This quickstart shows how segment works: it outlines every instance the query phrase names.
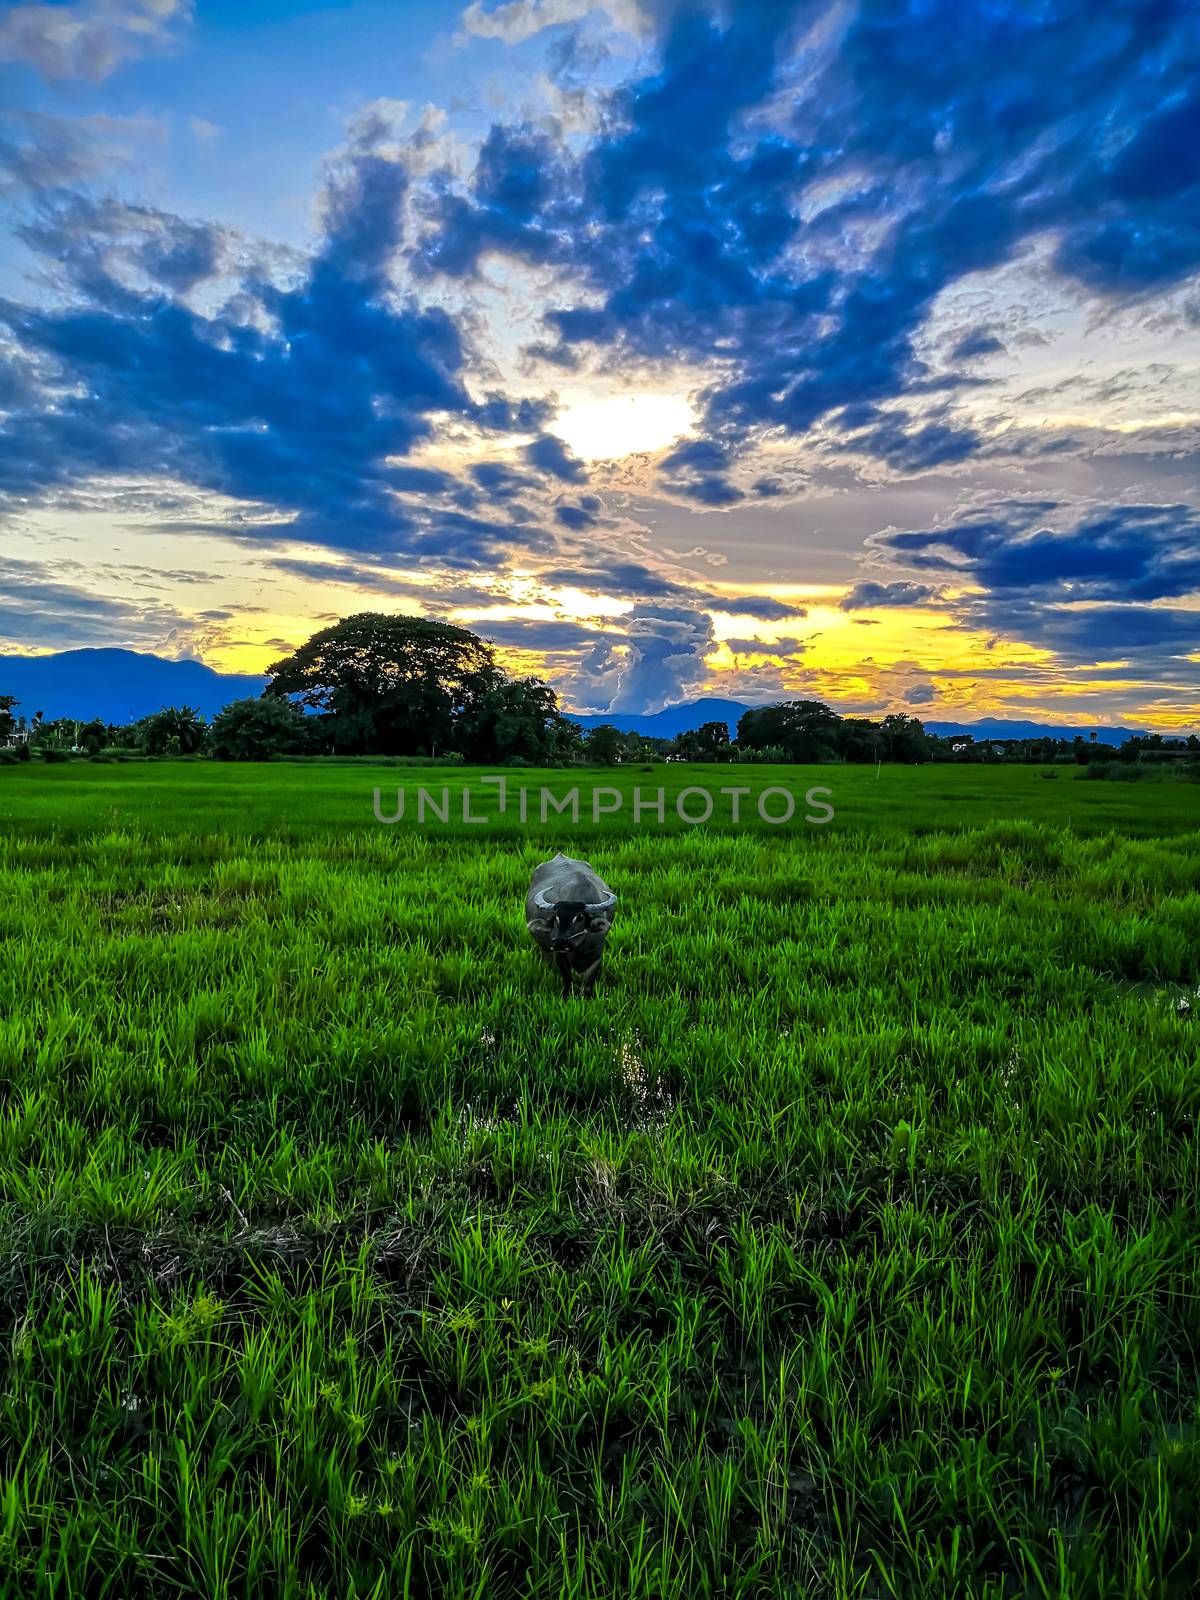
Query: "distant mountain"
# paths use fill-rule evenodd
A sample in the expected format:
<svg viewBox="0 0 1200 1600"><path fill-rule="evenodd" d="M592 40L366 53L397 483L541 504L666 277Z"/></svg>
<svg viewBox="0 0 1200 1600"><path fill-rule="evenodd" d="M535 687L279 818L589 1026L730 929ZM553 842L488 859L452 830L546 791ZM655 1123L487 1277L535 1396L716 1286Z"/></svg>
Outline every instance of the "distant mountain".
<svg viewBox="0 0 1200 1600"><path fill-rule="evenodd" d="M567 714L586 729L604 724L614 726L623 732L638 732L654 737L672 738L710 721L726 721L732 738L741 715L753 707L743 703L721 699L707 698L666 708L654 714L605 713L586 715ZM1093 730L1099 743L1116 746L1143 730L1120 728L1098 728L1040 724L1034 722L985 718L973 723L922 720L927 732L943 736L969 734L976 740L1050 737L1071 740L1077 735L1088 741Z"/></svg>
<svg viewBox="0 0 1200 1600"><path fill-rule="evenodd" d="M93 718L120 724L134 721L167 705L190 704L210 719L232 700L261 693L266 681L264 676L223 674L195 660L170 660L151 654L113 648L72 650L38 657L0 655L0 693L17 697L17 714L30 719L40 709L48 720L58 717ZM733 737L740 717L752 706L723 698L703 698L647 714L618 713L568 714L585 729L608 723L625 732L638 732L660 738L672 738L712 721L725 721ZM927 731L945 736L969 734L977 740L1044 737L1089 739L1092 728L986 718L973 722L924 721ZM1098 742L1117 746L1140 729L1098 728Z"/></svg>
<svg viewBox="0 0 1200 1600"><path fill-rule="evenodd" d="M266 677L220 673L196 660L173 660L117 648L72 650L39 657L0 655L0 693L14 695L19 702L15 713L30 720L39 709L48 721L58 717L89 719L96 717L114 724L129 723L169 705L190 705L210 719L232 700L261 693Z"/></svg>
<svg viewBox="0 0 1200 1600"><path fill-rule="evenodd" d="M613 726L623 732L636 732L659 738L673 738L682 733L694 730L708 722L725 721L729 727L731 737L735 734L738 720L751 707L743 703L717 698L706 698L670 707L651 714L609 713L582 715L565 713L585 729L603 725Z"/></svg>
<svg viewBox="0 0 1200 1600"><path fill-rule="evenodd" d="M977 743L988 740L1052 738L1071 741L1077 736L1089 742L1091 734L1095 732L1099 743L1117 746L1129 738L1144 735L1146 730L1142 729L1082 727L990 718L984 718L972 723L922 721L927 732L945 737L950 736L970 735Z"/></svg>

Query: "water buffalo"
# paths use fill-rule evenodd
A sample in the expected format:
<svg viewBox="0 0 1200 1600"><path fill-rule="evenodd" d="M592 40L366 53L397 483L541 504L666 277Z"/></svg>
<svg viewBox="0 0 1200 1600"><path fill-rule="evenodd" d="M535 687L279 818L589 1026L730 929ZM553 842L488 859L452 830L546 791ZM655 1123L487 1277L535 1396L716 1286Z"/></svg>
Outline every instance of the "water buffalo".
<svg viewBox="0 0 1200 1600"><path fill-rule="evenodd" d="M581 976L584 996L591 995L600 968L606 936L613 922L617 897L587 863L559 853L551 860L539 864L534 870L526 903L526 922L530 933L546 961L555 967L562 981L564 998L570 996L573 976Z"/></svg>

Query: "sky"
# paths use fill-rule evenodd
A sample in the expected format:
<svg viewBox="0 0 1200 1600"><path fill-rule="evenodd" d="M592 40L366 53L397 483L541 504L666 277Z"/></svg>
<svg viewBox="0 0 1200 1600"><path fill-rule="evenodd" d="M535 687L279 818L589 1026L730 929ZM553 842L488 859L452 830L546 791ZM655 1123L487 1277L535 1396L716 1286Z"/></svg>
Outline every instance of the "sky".
<svg viewBox="0 0 1200 1600"><path fill-rule="evenodd" d="M119 646L252 674L353 611L407 612L461 624L492 640L509 671L543 676L575 712L643 712L710 694L748 702L819 697L845 714L967 720L987 715L1173 730L1200 724L1200 0L603 0L342 0L63 0L0 6L0 653Z"/></svg>

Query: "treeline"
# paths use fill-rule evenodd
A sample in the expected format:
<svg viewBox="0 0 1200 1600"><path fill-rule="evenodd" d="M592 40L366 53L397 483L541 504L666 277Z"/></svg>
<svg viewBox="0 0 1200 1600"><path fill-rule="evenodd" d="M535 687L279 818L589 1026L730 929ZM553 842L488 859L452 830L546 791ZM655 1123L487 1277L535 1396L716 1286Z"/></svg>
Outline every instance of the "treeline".
<svg viewBox="0 0 1200 1600"><path fill-rule="evenodd" d="M878 720L841 716L821 701L801 700L754 708L742 715L733 739L725 722L712 721L670 740L624 732L604 723L585 732L561 712L554 691L538 678L512 679L497 665L491 646L468 630L420 618L363 613L320 631L295 653L271 665L263 695L231 702L209 723L191 706L167 707L130 725L17 716L15 699L0 694L0 761L63 760L82 754L98 760L208 756L223 760L262 760L300 756L383 757L420 761L517 766L615 765L659 761L771 763L898 763L955 762L1028 764L1196 762L1200 741L1147 736L1128 740L1117 751L1092 739L975 739L969 735L941 737L927 732L918 718L897 714Z"/></svg>

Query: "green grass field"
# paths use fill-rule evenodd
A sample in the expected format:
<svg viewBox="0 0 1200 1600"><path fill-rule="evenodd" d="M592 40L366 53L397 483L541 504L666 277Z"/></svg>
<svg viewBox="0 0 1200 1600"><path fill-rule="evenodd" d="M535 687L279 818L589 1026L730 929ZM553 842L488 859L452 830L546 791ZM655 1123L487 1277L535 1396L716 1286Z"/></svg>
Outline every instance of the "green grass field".
<svg viewBox="0 0 1200 1600"><path fill-rule="evenodd" d="M691 768L508 775L512 784L619 788L735 784L830 788L833 822L741 825L519 824L378 825L371 790L460 789L476 772L170 763L0 770L0 1171L4 1369L0 1415L0 1590L5 1596L490 1597L1189 1597L1200 1591L1200 796L1196 785L1043 781L1035 768ZM590 858L622 897L595 999L563 1001L525 934L522 903L532 865L560 847Z"/></svg>

